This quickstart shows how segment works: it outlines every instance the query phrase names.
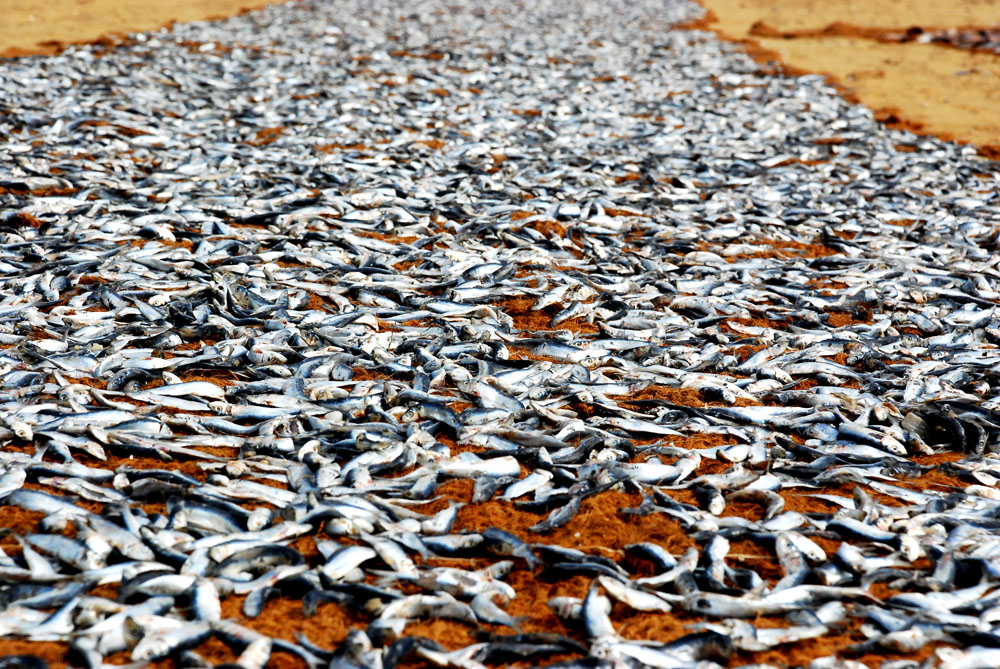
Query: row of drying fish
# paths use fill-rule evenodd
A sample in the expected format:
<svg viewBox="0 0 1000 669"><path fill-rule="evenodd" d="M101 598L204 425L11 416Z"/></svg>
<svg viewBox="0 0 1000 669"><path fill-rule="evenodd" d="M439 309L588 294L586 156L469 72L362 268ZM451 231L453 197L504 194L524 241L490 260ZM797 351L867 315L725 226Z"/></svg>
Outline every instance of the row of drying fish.
<svg viewBox="0 0 1000 669"><path fill-rule="evenodd" d="M1000 53L1000 29L994 26L989 26L978 28L956 28L925 30L918 27L909 29L905 34L891 34L890 37L899 41L912 41L945 45L962 49Z"/></svg>
<svg viewBox="0 0 1000 669"><path fill-rule="evenodd" d="M0 492L3 512L40 518L36 528L8 527L0 556L0 636L65 643L74 667L172 658L181 666L211 666L203 643L221 638L243 669L261 668L278 652L312 667L393 667L408 659L468 668L569 656L565 667L709 667L750 663L754 653L822 637L849 637L837 656L815 658L815 668L852 666L852 657L927 654L941 667L989 667L997 662L999 461L997 207L993 169L965 148L886 130L813 77L775 78L708 34L668 29L701 11L685 2L422 3L405 7L382 1L290 4L220 22L179 25L99 55L91 46L0 64L0 287ZM650 538L613 551L537 541L572 525L582 508L617 490L640 500L621 517L653 516L691 547L676 552ZM583 575L587 592L547 602L563 627L542 633L509 611L512 571L552 580ZM334 648L293 629L279 638L258 631L275 599L299 601L304 615L321 615L331 603L361 622ZM626 636L618 621L636 611L698 620L670 642ZM538 517L532 528L462 526L458 516L494 499ZM441 618L479 631L458 651L407 630L413 621ZM780 576L766 579L730 548L743 540L764 548ZM458 500L443 485L470 478L472 495ZM793 497L836 512L786 510ZM733 510L748 503L761 507L756 521ZM8 666L42 666L26 655Z"/></svg>
<svg viewBox="0 0 1000 669"><path fill-rule="evenodd" d="M589 574L595 581L586 599L559 598L548 603L570 628L579 625L593 644L592 654L634 658L645 665L674 667L688 651L694 659L727 657L735 649L754 651L826 634L849 615L864 615L872 637L856 650L913 651L932 641L989 640L1000 603L992 595L997 551L995 487L972 483L961 493L918 492L889 482L902 473L884 461L837 460L828 456L775 459L772 472L761 474L738 462L723 474L693 476L699 457L739 458L741 448L731 446L685 454L673 465L559 464L539 447L533 457L549 461L521 480L512 457L433 459L398 478L373 479L374 451L359 453L335 474L329 464L308 468L320 456L306 445L297 468L273 456L218 463L204 482L166 468L106 470L10 459L2 482L6 504L45 514L39 532L17 537L23 562L5 558L0 575L5 582L3 632L37 640L68 639L74 655L97 667L104 656L127 649L138 662L182 652L214 633L264 661L272 645L315 666L331 661L332 649L317 648L303 637L298 643L266 639L221 616L220 596L246 594L242 614L252 620L277 596L300 598L306 612L328 601L375 618L351 638L367 653L375 642L389 643L383 661L397 661L411 651L438 658L442 649L402 634L407 621L419 616L519 627L519 623L492 600L517 595L502 579L516 565L557 574ZM583 499L626 481L644 492L647 501L623 514L659 514L681 525L701 546L676 557L651 541L626 548L657 566L657 574L637 578L612 560L563 546L530 544L499 528L452 534L457 505L428 516L408 508L432 496L441 475L474 477L476 500L498 495L528 510L554 509L532 531L544 533L569 522ZM617 638L607 596L641 612L681 610L706 615L705 630L661 649ZM825 480L869 480L871 488L904 504L887 507L856 487L853 497L815 492L845 509L833 515L785 511L780 491L791 486L819 490ZM584 649L572 639L526 635L480 643L446 660L459 666L476 666L474 660L512 652L524 657ZM784 574L776 583L725 562L731 542L746 539L770 547ZM474 557L486 554L504 558L480 570L417 566L416 556ZM106 504L98 515L64 497L22 487L26 477ZM761 522L722 515L732 501L751 501L765 507ZM314 566L287 542L305 535L314 535L322 560ZM757 628L741 619L785 614L793 625L778 629ZM253 479L285 468L290 490L262 486ZM128 503L167 497L165 514L147 514ZM695 487L701 507L675 502L669 493L681 487ZM868 592L868 586L882 581L903 592L881 602ZM118 583L118 603L86 594L92 587ZM814 539L818 536L845 540L831 556ZM247 509L234 502L253 498L282 509ZM364 486L350 481L363 461L369 461ZM933 558L934 569L925 575L912 564L923 557ZM956 473L973 478L986 467L956 466ZM418 585L425 593L404 595L397 583ZM350 660L371 667L368 655ZM378 576L378 585L367 584L365 574ZM396 472L392 462L376 473ZM74 539L59 533L74 526ZM570 486L556 488L556 476Z"/></svg>

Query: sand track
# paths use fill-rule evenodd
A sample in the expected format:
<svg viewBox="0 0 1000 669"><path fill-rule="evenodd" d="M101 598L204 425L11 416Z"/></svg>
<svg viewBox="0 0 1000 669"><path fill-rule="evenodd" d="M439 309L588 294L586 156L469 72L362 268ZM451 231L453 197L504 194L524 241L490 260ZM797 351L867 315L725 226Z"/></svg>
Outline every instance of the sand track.
<svg viewBox="0 0 1000 669"><path fill-rule="evenodd" d="M126 33L156 30L175 21L182 22L207 20L230 16L263 7L269 3L262 0L171 0L167 3L153 0L132 0L128 2L113 0L11 0L2 6L3 19L0 23L0 56L10 57L41 53L52 54L71 44L105 41L111 46Z"/></svg>
<svg viewBox="0 0 1000 669"><path fill-rule="evenodd" d="M902 33L915 26L925 30L974 26L995 27L1000 21L1000 3L989 0L948 3L934 3L911 0L885 0L869 3L842 0L831 2L793 2L781 0L704 0L702 4L713 13L702 25L731 40L748 42L762 62L773 59L782 62L790 73L827 73L847 97L877 111L884 120L920 134L929 134L979 146L986 155L996 155L1000 144L1000 120L994 111L1000 101L1000 55L954 49L941 45L876 39L890 33Z"/></svg>

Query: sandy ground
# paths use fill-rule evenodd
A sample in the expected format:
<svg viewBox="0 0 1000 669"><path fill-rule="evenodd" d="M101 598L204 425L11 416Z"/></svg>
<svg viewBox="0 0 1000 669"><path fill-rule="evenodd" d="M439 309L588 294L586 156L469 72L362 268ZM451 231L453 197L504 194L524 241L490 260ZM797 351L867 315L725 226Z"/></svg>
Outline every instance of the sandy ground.
<svg viewBox="0 0 1000 669"><path fill-rule="evenodd" d="M991 27L1000 25L1000 0L960 0L956 2L918 0L700 0L714 14L703 25L734 40L755 40L763 50L774 52L790 70L829 74L849 95L892 121L897 119L911 129L981 146L988 155L1000 155L1000 57L992 54L964 51L946 46L914 43L884 43L876 35L891 31L904 32L913 25L927 29L976 26Z"/></svg>
<svg viewBox="0 0 1000 669"><path fill-rule="evenodd" d="M853 25L892 28L923 26L991 25L1000 22L1000 0L956 0L950 3L937 0L708 0L701 3L719 15L720 26L727 30L748 30L753 23L761 21L782 30L820 29L837 22Z"/></svg>
<svg viewBox="0 0 1000 669"><path fill-rule="evenodd" d="M54 53L66 44L95 41L106 35L155 30L174 21L195 21L229 16L270 4L264 0L129 0L125 2L118 0L3 0L0 4L0 55L7 57L39 53Z"/></svg>

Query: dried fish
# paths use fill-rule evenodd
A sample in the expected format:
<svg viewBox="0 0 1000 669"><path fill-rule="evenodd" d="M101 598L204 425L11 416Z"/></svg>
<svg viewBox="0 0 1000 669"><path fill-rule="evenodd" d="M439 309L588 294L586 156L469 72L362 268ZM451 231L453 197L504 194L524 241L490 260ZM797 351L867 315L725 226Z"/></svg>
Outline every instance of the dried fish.
<svg viewBox="0 0 1000 669"><path fill-rule="evenodd" d="M262 667L279 652L313 666L393 666L413 655L437 664L472 667L571 656L563 666L736 666L773 647L802 653L787 663L835 667L831 647L876 662L885 651L951 666L994 666L1000 426L996 166L964 147L883 127L816 77L777 76L708 33L677 26L702 12L686 0L401 3L348 1L281 5L229 19L133 36L112 51L82 44L57 55L0 62L0 287L0 511L9 519L0 544L0 637L63 642L89 666L125 651L137 664L168 657L187 664L222 640L242 667ZM352 629L336 649L288 632L298 609ZM683 631L673 611L702 621Z"/></svg>

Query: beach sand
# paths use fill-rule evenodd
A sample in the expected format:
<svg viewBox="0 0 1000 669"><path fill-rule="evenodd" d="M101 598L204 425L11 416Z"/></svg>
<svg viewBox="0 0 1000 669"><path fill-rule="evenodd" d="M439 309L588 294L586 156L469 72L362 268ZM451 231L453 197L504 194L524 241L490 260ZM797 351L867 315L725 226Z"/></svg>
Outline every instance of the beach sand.
<svg viewBox="0 0 1000 669"><path fill-rule="evenodd" d="M130 0L126 2L115 0L5 0L0 7L3 19L0 23L0 56L9 57L36 54L54 54L69 44L99 41L115 42L119 36L132 32L154 31L175 21L182 22L220 18L263 7L268 3L262 0Z"/></svg>
<svg viewBox="0 0 1000 669"><path fill-rule="evenodd" d="M908 129L976 145L988 156L1000 156L1000 56L990 53L978 53L942 45L884 41L890 33L903 33L915 27L927 32L938 28L1000 27L1000 0L964 0L946 3L928 0L701 0L711 14L700 25L737 41L746 41L760 61L775 56L791 73L827 73L846 95L876 111L881 119Z"/></svg>

